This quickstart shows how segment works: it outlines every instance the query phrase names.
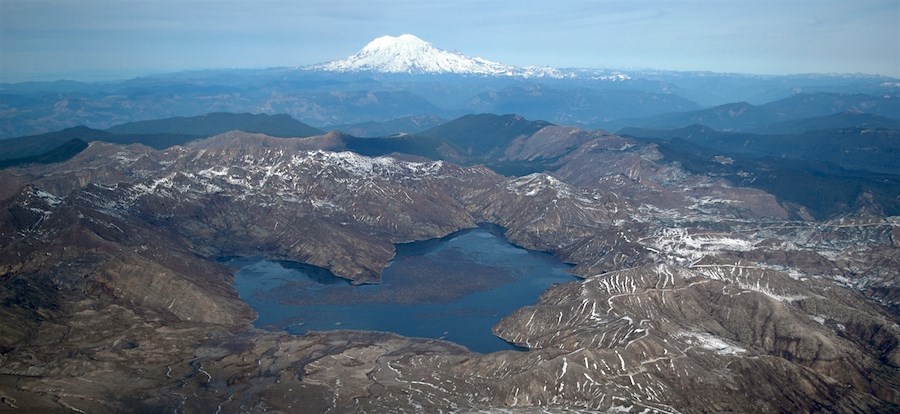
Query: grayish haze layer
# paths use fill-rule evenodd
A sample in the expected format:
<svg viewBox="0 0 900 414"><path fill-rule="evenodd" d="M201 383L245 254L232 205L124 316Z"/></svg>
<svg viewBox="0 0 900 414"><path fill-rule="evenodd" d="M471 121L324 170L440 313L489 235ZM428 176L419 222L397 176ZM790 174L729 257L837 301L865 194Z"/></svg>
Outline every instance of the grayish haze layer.
<svg viewBox="0 0 900 414"><path fill-rule="evenodd" d="M648 68L770 74L803 73L867 73L900 77L900 2L893 0L764 0L742 1L708 0L480 1L470 0L435 2L396 0L389 1L165 0L0 0L0 81L120 78L155 72L210 68L256 68L313 64L350 55L377 36L412 33L442 48L519 66Z"/></svg>

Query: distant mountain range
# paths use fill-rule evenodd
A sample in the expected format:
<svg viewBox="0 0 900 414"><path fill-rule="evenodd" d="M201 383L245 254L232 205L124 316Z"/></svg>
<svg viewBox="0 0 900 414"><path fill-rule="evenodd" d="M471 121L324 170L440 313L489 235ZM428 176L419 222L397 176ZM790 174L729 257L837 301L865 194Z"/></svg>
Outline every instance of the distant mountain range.
<svg viewBox="0 0 900 414"><path fill-rule="evenodd" d="M868 122L871 126L882 125L896 125L894 121L881 119L863 120L860 116L871 115L896 119L900 119L900 97L893 95L877 96L862 94L819 93L799 94L761 105L753 105L745 102L731 103L704 109L667 113L649 116L644 118L621 119L608 123L606 127L636 127L660 129L685 127L696 124L703 125L721 130L737 131L776 132L801 132L812 129L823 129L823 123L828 123L834 127L855 126ZM828 120L811 118L832 117ZM801 126L804 121L808 126Z"/></svg>
<svg viewBox="0 0 900 414"><path fill-rule="evenodd" d="M381 122L371 121L354 124L348 124L331 126L327 128L343 132L350 135L364 138L385 137L397 134L416 133L438 126L446 122L445 119L432 115L414 115Z"/></svg>
<svg viewBox="0 0 900 414"><path fill-rule="evenodd" d="M574 88L570 87L562 88L540 85L526 87L512 86L496 91L482 93L465 102L467 107L474 108L479 112L500 113L516 113L530 118L547 119L560 124L600 127L604 127L609 121L623 118L651 116L662 113L680 113L684 111L699 110L701 106L676 94L657 93L632 90L606 89L600 90L583 87Z"/></svg>
<svg viewBox="0 0 900 414"><path fill-rule="evenodd" d="M210 136L234 130L240 130L246 132L255 132L277 137L304 137L323 134L324 131L310 126L284 114L272 115L244 113L240 114L224 113L212 113L193 117L178 117L165 119L134 122L117 125L107 130L114 134L178 134L198 136Z"/></svg>
<svg viewBox="0 0 900 414"><path fill-rule="evenodd" d="M81 126L69 128L53 132L3 140L3 144L0 148L0 159L5 167L30 163L35 159L49 159L60 161L75 155L72 150L76 148L85 149L70 143L74 140L86 142L100 141L121 144L141 144L157 149L163 149L176 145L181 145L200 138L216 135L235 130L253 133L260 133L275 137L305 137L324 134L325 132L298 121L287 115L212 113L194 117L179 117L122 124L105 130L99 130ZM63 154L68 154L68 157L60 159Z"/></svg>
<svg viewBox="0 0 900 414"><path fill-rule="evenodd" d="M382 123L402 118L428 116L441 119L452 119L472 113L515 113L531 119L542 119L556 124L613 130L629 126L660 129L682 127L697 123L724 130L746 130L805 117L824 116L850 110L898 119L896 97L900 89L900 80L882 76L860 75L808 75L770 76L646 70L582 69L518 67L440 49L412 34L395 37L385 36L374 40L350 57L307 67L192 71L142 77L121 81L91 83L67 81L0 84L0 138L40 134L81 125L100 130L131 122L178 117L191 117L214 112L284 114L312 126L338 126ZM771 104L785 99L781 108Z"/></svg>

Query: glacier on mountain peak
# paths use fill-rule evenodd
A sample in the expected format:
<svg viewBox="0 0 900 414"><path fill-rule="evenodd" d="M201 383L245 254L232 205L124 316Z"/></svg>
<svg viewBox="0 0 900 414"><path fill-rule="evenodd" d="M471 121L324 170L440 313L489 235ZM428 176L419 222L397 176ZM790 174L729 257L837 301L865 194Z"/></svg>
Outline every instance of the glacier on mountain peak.
<svg viewBox="0 0 900 414"><path fill-rule="evenodd" d="M521 68L492 61L479 57L470 57L457 52L446 51L438 48L412 34L403 34L399 36L382 36L373 40L355 54L349 57L310 67L309 69L336 72L366 72L421 74L448 74L523 77L565 77L563 73L554 68L533 67Z"/></svg>

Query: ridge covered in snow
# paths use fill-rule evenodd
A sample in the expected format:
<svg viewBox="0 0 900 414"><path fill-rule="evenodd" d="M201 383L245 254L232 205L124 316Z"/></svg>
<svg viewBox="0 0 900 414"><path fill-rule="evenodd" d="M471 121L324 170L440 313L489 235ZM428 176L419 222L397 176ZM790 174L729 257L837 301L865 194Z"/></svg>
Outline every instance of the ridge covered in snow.
<svg viewBox="0 0 900 414"><path fill-rule="evenodd" d="M559 78L567 76L557 69L546 67L530 67L522 68L503 64L478 57L470 57L457 52L444 51L411 34L405 34L398 36L383 36L375 39L355 54L347 58L312 66L310 69L337 72L348 72L369 71L387 73L428 74L450 74L531 77L550 77Z"/></svg>

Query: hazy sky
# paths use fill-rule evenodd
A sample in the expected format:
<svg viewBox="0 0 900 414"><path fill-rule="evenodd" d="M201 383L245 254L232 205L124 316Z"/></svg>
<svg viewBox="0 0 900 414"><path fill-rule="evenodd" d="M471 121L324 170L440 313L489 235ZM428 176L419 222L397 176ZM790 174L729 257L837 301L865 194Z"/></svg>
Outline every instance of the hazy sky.
<svg viewBox="0 0 900 414"><path fill-rule="evenodd" d="M314 64L351 55L376 36L412 33L442 48L513 65L542 65L560 67L627 67L771 74L822 72L883 74L900 78L900 0L732 0L452 1L405 1L141 0L0 0L0 81L119 78L153 72L208 68L255 68Z"/></svg>

